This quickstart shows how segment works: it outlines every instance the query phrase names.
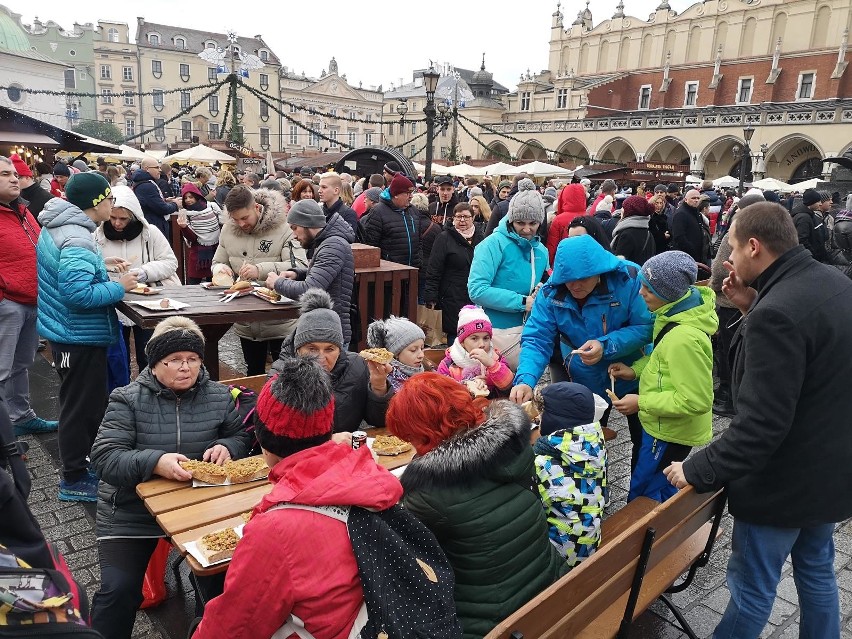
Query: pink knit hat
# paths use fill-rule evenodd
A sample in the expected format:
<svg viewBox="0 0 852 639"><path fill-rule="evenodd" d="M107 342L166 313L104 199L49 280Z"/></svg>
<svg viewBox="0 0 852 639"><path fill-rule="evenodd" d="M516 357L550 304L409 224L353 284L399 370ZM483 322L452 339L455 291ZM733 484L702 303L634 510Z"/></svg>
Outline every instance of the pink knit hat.
<svg viewBox="0 0 852 639"><path fill-rule="evenodd" d="M466 338L475 333L484 332L491 336L493 331L491 321L481 307L474 305L466 305L460 310L458 323L457 326L459 343L463 342Z"/></svg>

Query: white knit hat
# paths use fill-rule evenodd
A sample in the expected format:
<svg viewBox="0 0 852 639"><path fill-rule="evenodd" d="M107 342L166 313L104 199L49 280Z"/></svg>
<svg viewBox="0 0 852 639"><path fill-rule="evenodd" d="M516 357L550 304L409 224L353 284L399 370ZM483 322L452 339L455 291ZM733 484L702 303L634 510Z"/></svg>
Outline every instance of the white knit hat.
<svg viewBox="0 0 852 639"><path fill-rule="evenodd" d="M606 211L611 212L612 210L613 197L611 195L607 195L597 204L596 211Z"/></svg>

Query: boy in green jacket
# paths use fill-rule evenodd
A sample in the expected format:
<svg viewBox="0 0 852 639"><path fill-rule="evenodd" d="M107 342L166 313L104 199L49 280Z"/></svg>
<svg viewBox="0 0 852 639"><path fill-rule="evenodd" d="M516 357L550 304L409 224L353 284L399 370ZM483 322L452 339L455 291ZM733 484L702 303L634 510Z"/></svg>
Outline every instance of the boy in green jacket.
<svg viewBox="0 0 852 639"><path fill-rule="evenodd" d="M693 258L681 251L667 251L648 260L640 270L641 294L649 309L655 315L653 352L630 365L615 363L608 368L612 377L625 380L639 379L639 393L613 399L613 406L626 416L638 412L644 433L637 466L633 472L627 502L643 495L662 502L678 492L668 482L662 471L673 461L684 461L693 446L705 445L712 439L713 359L710 336L718 330L718 319L715 309L715 293L707 287L696 287L697 266Z"/></svg>

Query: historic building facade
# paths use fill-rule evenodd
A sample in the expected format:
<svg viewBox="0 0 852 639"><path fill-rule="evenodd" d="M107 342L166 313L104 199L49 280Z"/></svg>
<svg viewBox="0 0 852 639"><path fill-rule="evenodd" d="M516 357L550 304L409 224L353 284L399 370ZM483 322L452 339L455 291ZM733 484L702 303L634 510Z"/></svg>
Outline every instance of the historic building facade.
<svg viewBox="0 0 852 639"><path fill-rule="evenodd" d="M99 121L112 123L126 136L136 135L141 129L140 106L142 99L134 94L139 92L138 55L136 45L130 40L130 29L126 23L102 20L95 31L93 45L93 73L96 80L97 106L97 117Z"/></svg>
<svg viewBox="0 0 852 639"><path fill-rule="evenodd" d="M688 166L691 172L713 178L728 174L738 176L745 126L754 127L749 156L754 176L796 181L829 172L820 159L852 148L852 81L847 48L852 11L848 0L705 0L676 15L665 0L647 20L625 14L623 1L613 16L594 25L589 5L567 26L558 4L552 18L548 69L540 74L524 74L499 120L481 121L512 140L480 128L478 133L498 158L507 154L519 160L552 159L567 165L644 162Z"/></svg>
<svg viewBox="0 0 852 639"><path fill-rule="evenodd" d="M356 148L381 143L382 93L378 90L349 85L345 72L341 76L336 58L331 58L327 72L324 68L318 79L309 77L302 73L296 73L285 66L281 68L280 87L281 108L287 116L282 118L281 138L275 150L297 155L310 151L340 151L344 149L339 143L347 144ZM324 139L313 132L320 133L330 139Z"/></svg>

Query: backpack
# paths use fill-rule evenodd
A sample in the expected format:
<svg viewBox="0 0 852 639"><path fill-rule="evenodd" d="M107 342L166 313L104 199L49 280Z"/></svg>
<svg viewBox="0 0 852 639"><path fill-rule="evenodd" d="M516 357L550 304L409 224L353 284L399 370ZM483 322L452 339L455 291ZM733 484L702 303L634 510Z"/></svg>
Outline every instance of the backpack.
<svg viewBox="0 0 852 639"><path fill-rule="evenodd" d="M229 392L235 403L236 409L241 419L241 423L245 428L246 432L250 434L252 438L252 445L249 455L253 455L260 454L260 448L255 431L254 416L258 399L258 393L253 390L241 385L228 385Z"/></svg>
<svg viewBox="0 0 852 639"><path fill-rule="evenodd" d="M413 515L398 504L386 510L374 512L360 507L319 507L287 503L275 506L270 510L290 508L309 510L345 522L352 545L364 594L364 602L350 636L365 639L461 639L463 631L456 613L454 594L455 580L453 570L432 532ZM281 630L295 634L301 639L313 639L300 620L292 615Z"/></svg>

